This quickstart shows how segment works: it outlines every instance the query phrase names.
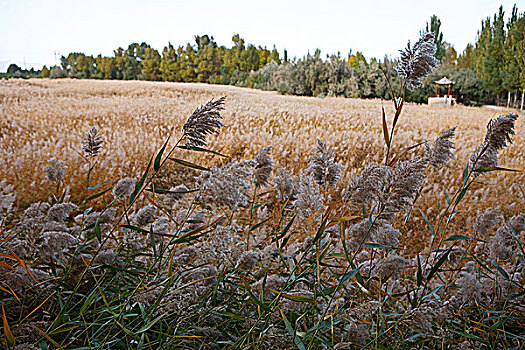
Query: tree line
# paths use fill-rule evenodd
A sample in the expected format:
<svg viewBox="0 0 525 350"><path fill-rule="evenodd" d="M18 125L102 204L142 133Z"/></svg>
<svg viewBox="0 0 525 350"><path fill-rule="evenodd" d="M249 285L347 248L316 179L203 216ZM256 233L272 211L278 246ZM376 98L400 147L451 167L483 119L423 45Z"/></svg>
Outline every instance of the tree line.
<svg viewBox="0 0 525 350"><path fill-rule="evenodd" d="M232 47L219 46L211 35L195 36L195 43L175 47L170 43L160 52L146 43L132 43L125 49L121 47L113 51L113 56L92 56L74 52L61 57L60 64L50 68L44 66L41 71L26 71L15 65L10 66L4 77L25 77L99 79L140 80L180 82L201 82L242 86L275 91L285 94L312 96L338 96L368 98L390 98L389 82L396 79L395 67L397 60L386 56L381 60L372 57L368 62L362 52L350 53L345 57L338 54L322 56L320 50L297 59L289 59L285 49L282 57L277 50L247 43L236 33L232 38ZM475 42L467 45L466 49L459 55L451 44L444 40L440 20L435 14L420 32L435 32L436 57L440 62L439 68L425 80L425 86L406 93L407 100L417 102L424 102L435 90L433 82L445 76L454 81L453 92L460 102L468 104L494 103L523 108L525 84L525 12L521 14L515 4L506 24L503 7L493 16L483 20Z"/></svg>

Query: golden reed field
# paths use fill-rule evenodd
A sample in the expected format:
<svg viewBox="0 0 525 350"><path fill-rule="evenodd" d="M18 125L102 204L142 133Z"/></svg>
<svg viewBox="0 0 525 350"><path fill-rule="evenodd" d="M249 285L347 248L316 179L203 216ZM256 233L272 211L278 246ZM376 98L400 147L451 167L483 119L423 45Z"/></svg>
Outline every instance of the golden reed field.
<svg viewBox="0 0 525 350"><path fill-rule="evenodd" d="M103 181L113 184L123 177L138 177L169 135L178 140L181 134L181 127L195 108L214 98L226 96L223 127L219 135L210 136L208 148L236 158L253 158L264 146L272 146L272 157L275 163L297 173L306 166L319 138L336 150L336 161L345 166L338 190L343 190L349 182L365 165L384 160L385 152L381 123L381 103L391 118L393 109L391 101L286 96L244 88L199 84L77 80L12 80L0 80L0 178L15 186L18 208L22 209L38 200L46 200L54 191L53 185L44 180L43 168L51 157L64 161L68 167L63 183L69 186L73 203L83 194L89 164L80 154L80 141L92 126L96 126L104 140L102 155L97 158L99 167L91 183ZM447 107L406 104L394 137L394 152L426 140L432 141L445 129L457 126L454 153L457 158L440 170L428 169L426 183L433 184L424 187L416 206L430 217L436 216L445 203L444 190L453 193L460 187L462 172L468 159L485 137L487 121L509 111L459 106ZM494 172L478 178L460 205L451 233L466 234L471 228L478 212L490 207L497 207L508 217L525 211L525 177L522 173ZM525 169L525 118L517 118L514 143L500 152L499 165L506 168ZM159 179L172 187L184 182L191 189L193 174L186 169L171 164ZM421 240L419 233L426 232L421 214L415 210L409 223L407 238L414 243ZM193 152L181 152L173 155L208 166L223 162L222 158ZM423 145L405 155L409 157L424 153Z"/></svg>

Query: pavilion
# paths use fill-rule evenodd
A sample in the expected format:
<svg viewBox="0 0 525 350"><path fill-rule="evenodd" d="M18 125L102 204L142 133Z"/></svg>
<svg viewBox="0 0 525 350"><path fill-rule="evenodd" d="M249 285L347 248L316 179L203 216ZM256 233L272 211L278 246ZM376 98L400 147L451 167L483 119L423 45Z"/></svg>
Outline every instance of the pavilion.
<svg viewBox="0 0 525 350"><path fill-rule="evenodd" d="M436 86L436 95L428 98L428 104L446 104L451 105L456 103L456 97L451 94L451 89L455 82L451 80L446 77L444 77L439 80L433 82ZM449 87L446 95L441 96L440 91L443 86Z"/></svg>

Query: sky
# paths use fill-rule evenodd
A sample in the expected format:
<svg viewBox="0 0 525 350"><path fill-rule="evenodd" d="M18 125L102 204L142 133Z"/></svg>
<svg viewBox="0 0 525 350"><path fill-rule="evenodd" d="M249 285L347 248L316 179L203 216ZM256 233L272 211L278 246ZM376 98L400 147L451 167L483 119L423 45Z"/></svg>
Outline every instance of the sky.
<svg viewBox="0 0 525 350"><path fill-rule="evenodd" d="M367 59L373 57L398 56L398 50L404 48L408 40L415 41L433 13L441 19L441 30L446 41L452 44L460 54L468 43L474 42L483 18L494 15L502 4L507 18L515 2L521 12L525 10L525 0L417 0L359 0L333 0L303 1L269 0L257 1L239 0L53 0L0 0L0 72L5 72L10 63L15 63L24 68L41 69L43 65L51 66L60 62L60 56L73 52L82 52L86 54L111 56L115 48L128 46L132 42L145 42L160 51L170 42L176 46L194 42L194 35L211 34L218 44L230 47L233 34L238 33L246 42L271 48L275 45L281 54L286 48L289 57L300 57L319 48L324 58L326 54L339 53L346 57L349 52L361 51Z"/></svg>

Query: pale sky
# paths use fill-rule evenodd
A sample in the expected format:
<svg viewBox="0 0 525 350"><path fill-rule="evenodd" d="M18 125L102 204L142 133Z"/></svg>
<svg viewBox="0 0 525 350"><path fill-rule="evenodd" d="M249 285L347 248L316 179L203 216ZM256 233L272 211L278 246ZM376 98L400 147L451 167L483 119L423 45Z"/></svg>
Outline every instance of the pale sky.
<svg viewBox="0 0 525 350"><path fill-rule="evenodd" d="M59 56L74 52L83 52L89 55L112 55L114 50L120 46L125 48L132 42L146 42L160 51L170 42L176 46L189 42L194 43L194 35L211 34L218 44L230 47L232 34L238 33L249 43L265 46L271 49L274 44L281 54L286 48L290 57L300 57L319 48L323 56L339 52L346 57L350 49L363 52L366 58L375 57L381 58L386 54L393 57L398 57L398 49L404 48L409 39L415 41L433 13L441 18L444 40L452 43L458 52L463 51L467 44L474 41L483 19L494 14L502 4L507 18L515 2L520 12L525 10L525 0L383 0L335 1L328 0L308 1L262 0L257 1L241 0L88 0L84 1L68 0L0 0L0 71L5 72L10 63L15 63L24 68L50 66L59 63Z"/></svg>

